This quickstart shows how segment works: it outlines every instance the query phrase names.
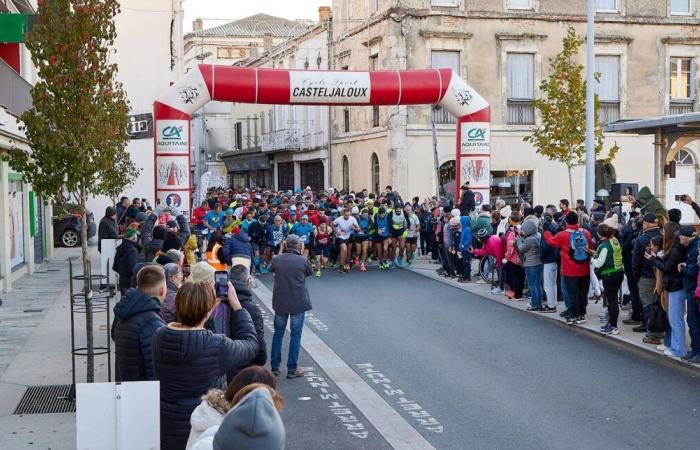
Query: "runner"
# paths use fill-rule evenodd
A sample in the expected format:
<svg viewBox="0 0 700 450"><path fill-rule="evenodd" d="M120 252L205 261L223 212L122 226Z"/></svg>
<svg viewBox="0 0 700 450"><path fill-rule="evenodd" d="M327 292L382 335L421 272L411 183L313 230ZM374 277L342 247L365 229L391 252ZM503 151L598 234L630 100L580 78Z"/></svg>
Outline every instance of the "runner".
<svg viewBox="0 0 700 450"><path fill-rule="evenodd" d="M402 262L405 246L405 238L404 234L408 228L408 224L401 205L397 203L394 206L394 210L390 215L389 219L391 226L391 244L393 248L393 251L390 257L392 257L394 265L400 267L404 264Z"/></svg>
<svg viewBox="0 0 700 450"><path fill-rule="evenodd" d="M300 237L304 245L303 257L304 256L308 258L311 247L314 228L312 224L308 222L308 216L302 214L301 221L294 223L291 229L290 234L294 234Z"/></svg>
<svg viewBox="0 0 700 450"><path fill-rule="evenodd" d="M387 261L388 251L388 247L390 239L389 228L389 220L384 207L379 207L377 214L374 219L374 233L375 255L379 261L379 269L385 270L390 268L390 265Z"/></svg>
<svg viewBox="0 0 700 450"><path fill-rule="evenodd" d="M321 222L314 232L315 236L315 246L316 264L315 277L321 277L321 269L326 269L330 256L332 245L331 237L332 233L332 230L326 222Z"/></svg>
<svg viewBox="0 0 700 450"><path fill-rule="evenodd" d="M339 253L339 263L341 267L340 271L343 273L348 273L350 269L349 258L349 246L351 243L352 232L360 231L360 228L356 219L350 215L350 210L345 208L342 213L342 217L338 217L333 221L331 226L336 235L336 247Z"/></svg>
<svg viewBox="0 0 700 450"><path fill-rule="evenodd" d="M406 261L409 266L412 264L415 258L415 254L417 247L418 237L420 233L420 221L417 215L413 211L411 204L406 204L404 208L404 214L407 219L408 228L405 234L406 236Z"/></svg>
<svg viewBox="0 0 700 450"><path fill-rule="evenodd" d="M366 266L368 255L370 240L370 231L373 227L372 220L367 209L363 209L357 220L360 230L354 233L355 251L355 265L360 265L360 271L364 272L367 271ZM353 207L353 212L357 211L357 207Z"/></svg>

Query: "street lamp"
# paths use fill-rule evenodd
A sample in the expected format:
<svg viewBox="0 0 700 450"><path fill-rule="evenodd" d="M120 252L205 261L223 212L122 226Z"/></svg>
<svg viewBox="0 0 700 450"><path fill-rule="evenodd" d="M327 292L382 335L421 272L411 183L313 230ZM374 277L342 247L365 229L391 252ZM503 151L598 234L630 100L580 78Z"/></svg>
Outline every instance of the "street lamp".
<svg viewBox="0 0 700 450"><path fill-rule="evenodd" d="M586 74L586 135L585 182L585 196L586 206L590 208L594 200L595 186L595 143L594 139L595 125L595 99L594 95L595 77L595 29L594 25L596 5L596 0L587 0L587 51Z"/></svg>

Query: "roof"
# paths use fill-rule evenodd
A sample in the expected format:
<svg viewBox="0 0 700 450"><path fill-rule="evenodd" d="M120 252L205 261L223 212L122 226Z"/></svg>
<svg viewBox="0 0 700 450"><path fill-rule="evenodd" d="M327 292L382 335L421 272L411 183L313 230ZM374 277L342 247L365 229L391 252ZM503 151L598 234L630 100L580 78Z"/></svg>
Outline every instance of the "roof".
<svg viewBox="0 0 700 450"><path fill-rule="evenodd" d="M683 114L662 116L650 118L623 120L611 123L605 126L604 131L635 134L654 134L656 130L660 128L664 134L696 132L700 130L700 112L694 112Z"/></svg>
<svg viewBox="0 0 700 450"><path fill-rule="evenodd" d="M226 24L211 28L190 33L189 36L213 36L217 37L228 36L255 37L261 37L269 33L274 37L289 37L299 34L305 30L313 22L307 21L299 21L286 19L261 13L230 22Z"/></svg>

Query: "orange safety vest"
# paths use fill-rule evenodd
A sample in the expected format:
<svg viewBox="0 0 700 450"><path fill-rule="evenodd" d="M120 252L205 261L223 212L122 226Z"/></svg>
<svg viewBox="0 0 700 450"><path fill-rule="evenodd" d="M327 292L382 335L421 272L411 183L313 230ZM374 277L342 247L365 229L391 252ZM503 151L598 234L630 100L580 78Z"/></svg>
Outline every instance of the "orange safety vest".
<svg viewBox="0 0 700 450"><path fill-rule="evenodd" d="M221 245L217 243L213 247L211 252L206 252L207 259L207 263L214 268L215 271L226 271L226 265L219 260L217 256L218 252L222 247Z"/></svg>

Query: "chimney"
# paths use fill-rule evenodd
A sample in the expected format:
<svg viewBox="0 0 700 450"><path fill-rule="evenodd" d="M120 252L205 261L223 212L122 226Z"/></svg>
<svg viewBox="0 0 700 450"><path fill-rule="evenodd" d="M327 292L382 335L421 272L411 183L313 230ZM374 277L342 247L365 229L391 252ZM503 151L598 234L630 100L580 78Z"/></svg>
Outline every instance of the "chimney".
<svg viewBox="0 0 700 450"><path fill-rule="evenodd" d="M327 6L320 6L318 10L319 12L319 22L323 23L328 21L330 16L331 11L331 7Z"/></svg>
<svg viewBox="0 0 700 450"><path fill-rule="evenodd" d="M198 18L193 21L193 31L201 31L203 28L203 20L202 18Z"/></svg>
<svg viewBox="0 0 700 450"><path fill-rule="evenodd" d="M257 43L251 43L249 44L250 50L250 56L255 57L259 57L258 50L259 47Z"/></svg>
<svg viewBox="0 0 700 450"><path fill-rule="evenodd" d="M273 40L272 33L268 32L266 32L263 37L263 47L266 52L271 50L273 45Z"/></svg>

